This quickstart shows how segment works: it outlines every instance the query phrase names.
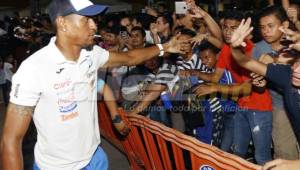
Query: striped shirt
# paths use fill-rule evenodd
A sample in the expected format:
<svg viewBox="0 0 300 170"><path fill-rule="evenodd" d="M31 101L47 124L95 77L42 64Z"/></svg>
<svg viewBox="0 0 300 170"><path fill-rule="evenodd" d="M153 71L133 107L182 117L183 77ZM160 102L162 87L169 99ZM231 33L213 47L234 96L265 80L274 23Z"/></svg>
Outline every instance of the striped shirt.
<svg viewBox="0 0 300 170"><path fill-rule="evenodd" d="M148 85L152 83L165 85L171 90L175 83L174 81L176 77L178 71L176 66L168 63L163 63L160 67L157 73L155 74L152 73L147 71L147 69L141 69L138 67L130 71L128 77L125 78L122 85L122 89L123 97L133 100L138 98L138 94L140 94Z"/></svg>
<svg viewBox="0 0 300 170"><path fill-rule="evenodd" d="M179 70L193 70L191 69L199 70L203 72L207 72L209 73L213 71L213 70L208 68L205 64L203 64L200 58L197 54L193 54L190 60L186 61L184 60L182 56L179 56L177 59L176 63Z"/></svg>

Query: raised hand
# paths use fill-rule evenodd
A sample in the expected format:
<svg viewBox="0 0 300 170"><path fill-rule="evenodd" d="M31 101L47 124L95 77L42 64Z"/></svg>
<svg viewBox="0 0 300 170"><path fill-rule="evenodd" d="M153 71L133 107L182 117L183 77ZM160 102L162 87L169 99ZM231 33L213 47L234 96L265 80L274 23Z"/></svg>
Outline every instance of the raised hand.
<svg viewBox="0 0 300 170"><path fill-rule="evenodd" d="M294 42L300 41L300 33L295 31L292 31L291 29L280 27L279 30L283 32L285 34L285 38L288 40L290 40Z"/></svg>
<svg viewBox="0 0 300 170"><path fill-rule="evenodd" d="M294 49L300 51L300 33L298 32L293 31L287 28L280 27L279 29L285 34L286 39L292 41L296 43L294 43L289 45L289 49Z"/></svg>
<svg viewBox="0 0 300 170"><path fill-rule="evenodd" d="M246 21L243 19L240 24L238 28L233 32L230 43L231 43L231 46L235 48L238 47L242 46L245 47L246 45L246 43L244 41L247 36L252 32L253 28L253 27L249 26L251 25L251 18L248 18Z"/></svg>
<svg viewBox="0 0 300 170"><path fill-rule="evenodd" d="M158 15L157 11L152 8L148 6L146 6L145 9L147 14L152 16L157 17Z"/></svg>
<svg viewBox="0 0 300 170"><path fill-rule="evenodd" d="M150 32L155 35L157 35L158 31L156 23L151 23L150 26Z"/></svg>
<svg viewBox="0 0 300 170"><path fill-rule="evenodd" d="M184 1L188 4L186 5L191 5L192 6L196 5L194 0L186 0Z"/></svg>
<svg viewBox="0 0 300 170"><path fill-rule="evenodd" d="M202 18L206 16L207 14L205 11L198 6L197 6L193 0L189 1L187 0L187 4L189 11L190 14L188 14L192 16L190 17L197 18Z"/></svg>
<svg viewBox="0 0 300 170"><path fill-rule="evenodd" d="M267 83L267 82L264 77L255 73L251 73L250 75L252 79L252 84L257 87L265 87Z"/></svg>
<svg viewBox="0 0 300 170"><path fill-rule="evenodd" d="M287 10L287 14L290 20L291 21L295 24L297 21L298 23L298 13L297 9L293 8L288 8Z"/></svg>
<svg viewBox="0 0 300 170"><path fill-rule="evenodd" d="M198 35L194 37L189 41L193 44L193 48L197 45L202 44L200 43L208 37L208 34L196 34Z"/></svg>
<svg viewBox="0 0 300 170"><path fill-rule="evenodd" d="M190 44L189 40L179 40L179 38L181 34L180 33L175 36L173 37L172 38L169 42L164 44L164 48L166 52L172 53L176 53L185 54L190 51L186 50L189 49Z"/></svg>

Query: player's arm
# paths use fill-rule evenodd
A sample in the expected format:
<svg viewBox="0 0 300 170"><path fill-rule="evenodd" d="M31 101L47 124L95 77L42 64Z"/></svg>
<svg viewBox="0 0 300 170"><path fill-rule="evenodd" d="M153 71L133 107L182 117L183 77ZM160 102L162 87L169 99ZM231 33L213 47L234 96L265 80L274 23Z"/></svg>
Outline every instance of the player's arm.
<svg viewBox="0 0 300 170"><path fill-rule="evenodd" d="M30 123L35 107L18 105L11 103L10 103L7 110L4 126L1 142L1 153L2 165L4 170L8 169L17 170L22 170L23 168L22 146L22 142Z"/></svg>
<svg viewBox="0 0 300 170"><path fill-rule="evenodd" d="M118 109L117 103L111 88L107 85L105 84L103 88L103 95L104 101L110 113L111 119L113 120L113 124L118 131L121 135L126 136L129 134L130 130L125 122L124 122L119 114Z"/></svg>
<svg viewBox="0 0 300 170"><path fill-rule="evenodd" d="M138 49L131 50L127 52L120 53L112 52L109 53L109 58L108 62L103 66L105 67L114 67L126 65L129 66L137 65L143 62L151 59L158 56L163 49L164 52L171 53L186 53L188 48L188 41L182 41L178 40L180 34L178 34L169 41L169 42L162 44L162 49L161 49L157 46L156 45L151 47Z"/></svg>

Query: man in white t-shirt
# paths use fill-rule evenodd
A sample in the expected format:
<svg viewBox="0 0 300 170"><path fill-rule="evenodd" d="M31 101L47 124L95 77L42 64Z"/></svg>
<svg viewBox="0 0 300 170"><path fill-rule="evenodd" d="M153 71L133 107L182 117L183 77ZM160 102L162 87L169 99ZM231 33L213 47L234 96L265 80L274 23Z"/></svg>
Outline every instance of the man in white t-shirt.
<svg viewBox="0 0 300 170"><path fill-rule="evenodd" d="M52 21L56 28L56 37L52 38L48 45L35 53L25 60L13 77L12 82L12 90L10 94L10 101L6 116L1 145L1 151L3 166L3 169L22 169L23 163L21 148L22 140L26 132L32 116L36 127L38 135L34 153L35 157L34 169L68 170L69 169L107 169L108 165L106 155L99 146L100 140L96 99L97 68L102 67L115 67L123 65L136 65L157 56L163 56L164 52L175 53L184 53L186 42L179 41L176 37L167 43L147 48L134 50L123 53L108 52L98 46L94 46L94 36L97 29L96 25L91 17L105 11L108 7L99 5L95 5L88 0L53 0L50 5L49 12ZM121 122L120 116L116 116L112 122Z"/></svg>

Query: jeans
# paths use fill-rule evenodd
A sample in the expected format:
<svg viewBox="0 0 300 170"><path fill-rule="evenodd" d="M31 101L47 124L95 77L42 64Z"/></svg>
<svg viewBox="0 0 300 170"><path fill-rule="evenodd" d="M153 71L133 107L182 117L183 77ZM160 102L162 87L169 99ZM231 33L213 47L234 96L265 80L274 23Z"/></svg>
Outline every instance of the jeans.
<svg viewBox="0 0 300 170"><path fill-rule="evenodd" d="M232 143L233 145L234 131L234 127L235 112L227 112L229 113L224 113L224 127L222 141L220 148L224 151L228 152L232 152L231 149Z"/></svg>
<svg viewBox="0 0 300 170"><path fill-rule="evenodd" d="M108 160L107 156L102 148L99 146L93 155L93 156L88 165L81 169L82 170L108 170ZM38 164L34 163L33 168L33 170L40 170L37 165Z"/></svg>
<svg viewBox="0 0 300 170"><path fill-rule="evenodd" d="M258 164L262 165L266 162L272 159L271 153L272 129L272 112L267 112L252 110L239 110L235 116L235 127L234 132L233 149L233 153L237 155L245 158L248 148L249 143L252 137L255 149L255 159Z"/></svg>
<svg viewBox="0 0 300 170"><path fill-rule="evenodd" d="M166 109L162 106L152 105L150 108L149 113L151 121L152 120L162 123L167 126L170 127L171 127L170 119Z"/></svg>

